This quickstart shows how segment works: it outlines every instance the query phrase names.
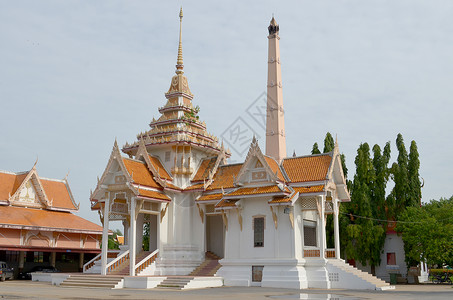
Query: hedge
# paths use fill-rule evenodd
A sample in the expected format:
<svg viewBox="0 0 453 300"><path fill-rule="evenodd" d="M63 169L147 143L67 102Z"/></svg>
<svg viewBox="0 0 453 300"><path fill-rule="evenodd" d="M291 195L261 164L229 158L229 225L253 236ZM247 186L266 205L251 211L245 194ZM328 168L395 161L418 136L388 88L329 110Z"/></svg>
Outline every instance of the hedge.
<svg viewBox="0 0 453 300"><path fill-rule="evenodd" d="M443 275L445 273L449 273L450 276L453 276L453 269L430 269L429 274L432 275Z"/></svg>

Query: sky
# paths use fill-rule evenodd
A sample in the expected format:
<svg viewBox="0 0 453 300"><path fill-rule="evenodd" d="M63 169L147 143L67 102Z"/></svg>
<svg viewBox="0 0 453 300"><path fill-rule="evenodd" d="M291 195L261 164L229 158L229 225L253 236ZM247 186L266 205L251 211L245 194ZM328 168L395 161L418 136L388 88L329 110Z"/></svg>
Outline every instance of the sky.
<svg viewBox="0 0 453 300"><path fill-rule="evenodd" d="M326 131L338 137L340 152L345 153L350 176L354 174L354 160L359 143L379 144L382 148L388 140L392 145L392 163L396 157L395 137L401 132L408 148L412 140L416 140L421 162L420 173L425 183L422 192L424 201L453 196L452 116L453 108L453 2L448 0L374 0L232 1L42 1L0 0L0 169L15 172L30 170L37 158L37 173L43 177L62 179L69 172L68 180L75 198L80 204L79 215L99 224L98 214L90 210L89 195L105 168L116 137L120 146L135 141L138 133L149 129L149 122L160 115L156 109L166 103L165 95L175 70L179 30L179 7L184 5L183 38L184 68L194 98L193 103L200 106L200 118L205 121L209 132L224 140L232 151L232 162L244 161L249 140L239 140L229 133L235 128L256 135L264 152L264 132L262 120L253 113L265 98L267 75L267 27L273 14L280 26L280 45L287 148L288 155L309 155L314 141L322 145Z"/></svg>

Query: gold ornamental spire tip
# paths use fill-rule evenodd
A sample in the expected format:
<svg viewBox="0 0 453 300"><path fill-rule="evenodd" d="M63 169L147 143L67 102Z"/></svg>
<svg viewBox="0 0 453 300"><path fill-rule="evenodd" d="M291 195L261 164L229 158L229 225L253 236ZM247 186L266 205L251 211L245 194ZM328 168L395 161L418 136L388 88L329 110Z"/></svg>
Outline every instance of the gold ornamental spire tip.
<svg viewBox="0 0 453 300"><path fill-rule="evenodd" d="M180 14L179 12L180 24L179 41L178 52L176 68L176 74L183 74L183 63L182 44L182 22L183 14L182 6L181 5Z"/></svg>

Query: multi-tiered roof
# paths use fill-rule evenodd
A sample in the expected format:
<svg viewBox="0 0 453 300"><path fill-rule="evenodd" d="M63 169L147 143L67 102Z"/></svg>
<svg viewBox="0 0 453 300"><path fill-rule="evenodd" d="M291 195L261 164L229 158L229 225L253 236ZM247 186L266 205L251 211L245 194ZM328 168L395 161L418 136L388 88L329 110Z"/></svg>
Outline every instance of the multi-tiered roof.
<svg viewBox="0 0 453 300"><path fill-rule="evenodd" d="M176 74L172 78L170 87L165 96L168 102L157 110L162 114L158 119L153 118L150 124L151 129L137 135L137 141L132 144L126 143L122 150L124 152L131 155L136 153L139 145L139 141L143 139L147 148L153 145L178 144L186 144L211 150L212 154L219 153L221 149L218 138L207 132L205 122L200 121L198 116L199 106L194 107L192 103L193 95L190 90L187 77L184 74L183 68L182 41L182 18L183 16L181 8L180 15L180 31L178 53L176 68Z"/></svg>

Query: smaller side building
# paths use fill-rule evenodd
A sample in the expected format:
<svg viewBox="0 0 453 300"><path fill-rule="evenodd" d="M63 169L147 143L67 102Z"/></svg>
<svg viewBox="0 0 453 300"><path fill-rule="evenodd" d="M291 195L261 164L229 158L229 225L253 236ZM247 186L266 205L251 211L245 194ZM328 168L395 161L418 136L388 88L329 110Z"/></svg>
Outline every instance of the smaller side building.
<svg viewBox="0 0 453 300"><path fill-rule="evenodd" d="M381 256L381 262L379 266L376 266L375 272L377 277L387 282L391 282L391 274L396 274L397 282L400 283L407 283L424 282L428 280L428 276L429 272L426 262L420 262L417 268L413 269L412 266L409 270L405 261L404 243L401 234L396 231L396 222L389 221L386 232L386 237ZM357 267L361 270L365 272L371 273L371 266L364 266L357 262Z"/></svg>
<svg viewBox="0 0 453 300"><path fill-rule="evenodd" d="M100 253L100 240L102 236L102 227L73 214L79 210L79 205L75 202L66 177L62 180L39 177L35 166L29 171L16 173L4 171L0 171L0 261L6 261L10 267L15 267L15 273L31 270L35 265L48 265L53 266L62 271L72 272L81 270L84 263Z"/></svg>

